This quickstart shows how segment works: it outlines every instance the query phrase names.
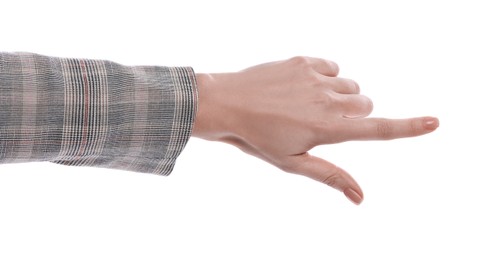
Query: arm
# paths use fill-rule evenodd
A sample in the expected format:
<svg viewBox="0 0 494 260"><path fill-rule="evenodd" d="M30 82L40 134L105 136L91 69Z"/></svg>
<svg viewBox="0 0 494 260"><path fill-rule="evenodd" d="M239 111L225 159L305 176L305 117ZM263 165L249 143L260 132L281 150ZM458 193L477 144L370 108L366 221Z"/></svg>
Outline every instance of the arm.
<svg viewBox="0 0 494 260"><path fill-rule="evenodd" d="M184 147L190 136L196 110L197 100L195 77L192 68L147 66L124 66L113 62L98 60L57 58L27 53L0 53L0 163L9 163L39 161L47 161L66 165L91 166L167 175L171 172L176 159Z"/></svg>
<svg viewBox="0 0 494 260"><path fill-rule="evenodd" d="M193 131L193 136L213 141L222 141L236 146L245 152L268 162L287 172L301 174L326 184L342 192L354 203L359 204L363 198L362 190L352 177L347 172L327 161L309 154L309 150L318 145L335 143L353 140L384 140L422 135L434 131L439 125L438 119L427 117L394 120L381 118L365 118L372 112L372 101L359 93L359 86L352 80L337 77L338 67L335 63L321 59L297 57L290 60L259 65L236 73L210 74L197 74L200 97L198 114Z"/></svg>

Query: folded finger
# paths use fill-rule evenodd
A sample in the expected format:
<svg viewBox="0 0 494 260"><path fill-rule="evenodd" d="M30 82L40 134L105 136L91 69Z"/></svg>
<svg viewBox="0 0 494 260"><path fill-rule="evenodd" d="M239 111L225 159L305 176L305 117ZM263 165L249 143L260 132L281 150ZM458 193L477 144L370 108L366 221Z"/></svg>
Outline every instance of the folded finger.
<svg viewBox="0 0 494 260"><path fill-rule="evenodd" d="M344 95L338 94L338 98L341 102L339 106L341 110L342 116L348 118L353 118L366 117L372 112L373 108L373 104L371 100L367 97L363 95L354 94L348 95Z"/></svg>
<svg viewBox="0 0 494 260"><path fill-rule="evenodd" d="M306 61L312 68L313 69L320 74L330 77L335 77L338 75L339 71L339 67L335 62L328 60L319 58L307 57L302 58L307 60Z"/></svg>
<svg viewBox="0 0 494 260"><path fill-rule="evenodd" d="M350 79L334 77L326 77L321 75L321 81L327 89L329 89L337 93L344 94L359 94L360 92L360 88L358 84L354 81Z"/></svg>

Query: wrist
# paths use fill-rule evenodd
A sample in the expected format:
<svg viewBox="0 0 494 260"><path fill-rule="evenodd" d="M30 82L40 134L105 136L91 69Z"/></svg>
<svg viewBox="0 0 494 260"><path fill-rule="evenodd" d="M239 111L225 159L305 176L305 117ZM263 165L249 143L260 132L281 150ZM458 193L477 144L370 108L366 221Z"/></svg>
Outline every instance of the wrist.
<svg viewBox="0 0 494 260"><path fill-rule="evenodd" d="M227 115L228 109L224 101L228 99L224 84L222 84L223 80L219 80L226 76L226 74L215 74L197 73L196 77L198 92L198 108L192 133L192 136L212 141L217 141L228 135L229 131Z"/></svg>

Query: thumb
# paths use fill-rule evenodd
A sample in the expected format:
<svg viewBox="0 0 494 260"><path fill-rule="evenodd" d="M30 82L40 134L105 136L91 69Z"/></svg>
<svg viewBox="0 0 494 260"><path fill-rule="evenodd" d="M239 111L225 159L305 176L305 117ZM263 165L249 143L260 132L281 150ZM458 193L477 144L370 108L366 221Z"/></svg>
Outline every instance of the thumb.
<svg viewBox="0 0 494 260"><path fill-rule="evenodd" d="M363 199L363 192L357 183L346 171L327 161L317 157L313 156L307 153L291 156L291 163L293 163L292 172L308 177L328 185L344 193L347 198L357 205L361 203Z"/></svg>

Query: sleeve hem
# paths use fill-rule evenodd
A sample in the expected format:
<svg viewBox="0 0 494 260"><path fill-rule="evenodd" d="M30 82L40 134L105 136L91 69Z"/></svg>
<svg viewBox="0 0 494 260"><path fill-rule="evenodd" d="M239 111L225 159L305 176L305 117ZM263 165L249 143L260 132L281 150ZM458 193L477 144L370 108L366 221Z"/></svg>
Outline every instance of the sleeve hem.
<svg viewBox="0 0 494 260"><path fill-rule="evenodd" d="M170 67L170 72L175 91L175 106L173 124L171 132L170 141L165 155L162 161L158 164L153 173L163 175L169 175L172 171L176 160L185 147L188 141L191 137L197 111L198 107L198 92L195 74L191 67Z"/></svg>

